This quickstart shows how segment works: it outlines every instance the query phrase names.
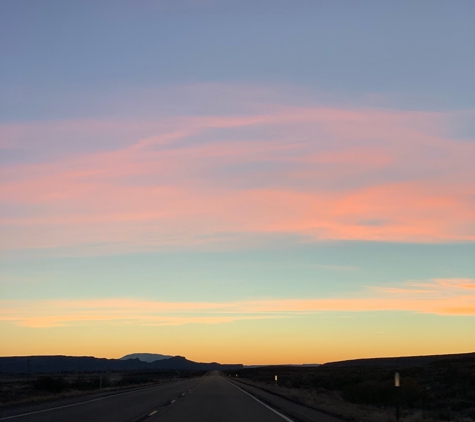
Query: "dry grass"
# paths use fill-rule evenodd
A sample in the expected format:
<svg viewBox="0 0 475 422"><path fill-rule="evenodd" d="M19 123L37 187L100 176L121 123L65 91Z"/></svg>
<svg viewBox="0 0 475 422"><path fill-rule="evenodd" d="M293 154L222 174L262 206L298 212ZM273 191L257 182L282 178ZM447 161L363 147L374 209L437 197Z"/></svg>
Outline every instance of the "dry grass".
<svg viewBox="0 0 475 422"><path fill-rule="evenodd" d="M15 406L45 402L68 398L84 396L101 393L106 394L116 391L124 390L167 382L170 379L156 379L132 385L120 385L116 383L123 378L123 374L108 374L107 377L110 385L99 389L99 375L95 374L79 375L79 379L92 380L97 380L97 388L89 389L76 389L72 387L60 392L46 391L39 391L34 388L34 384L35 378L27 382L25 377L3 376L0 379L0 407ZM78 374L62 376L65 379L71 382L78 379Z"/></svg>
<svg viewBox="0 0 475 422"><path fill-rule="evenodd" d="M25 383L2 385L0 388L0 407L14 406L39 403L57 400L60 399L84 396L93 394L97 394L99 390L86 391L72 390L58 393L46 392L38 392ZM105 393L128 388L126 387L113 387L109 388L103 388L100 392Z"/></svg>
<svg viewBox="0 0 475 422"><path fill-rule="evenodd" d="M338 392L320 389L319 390L290 388L277 385L256 382L241 378L239 381L277 395L305 405L328 414L336 416L350 422L396 422L395 408L388 407L380 408L373 406L350 403L344 400ZM422 411L403 409L399 421L402 422L475 422L470 418L445 417L424 414Z"/></svg>

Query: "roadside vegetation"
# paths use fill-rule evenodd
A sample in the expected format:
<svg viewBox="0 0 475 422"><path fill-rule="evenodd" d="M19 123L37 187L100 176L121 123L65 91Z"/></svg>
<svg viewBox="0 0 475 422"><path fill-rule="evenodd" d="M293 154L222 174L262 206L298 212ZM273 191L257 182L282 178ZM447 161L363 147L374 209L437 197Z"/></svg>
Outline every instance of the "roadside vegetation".
<svg viewBox="0 0 475 422"><path fill-rule="evenodd" d="M205 371L181 370L162 370L158 371L85 373L44 374L32 376L21 375L15 376L0 374L0 407L49 400L66 397L70 397L99 392L108 392L121 389L162 383L177 379L195 377L203 375Z"/></svg>
<svg viewBox="0 0 475 422"><path fill-rule="evenodd" d="M437 422L442 421L475 422L475 357L465 359L455 359L443 360L424 365L403 368L370 366L344 367L325 365L314 367L273 366L243 369L239 371L227 372L228 376L237 377L240 381L257 386L265 390L337 416L349 421L389 422L396 420L395 413L397 401L400 406L400 421L405 422ZM394 375L396 371L400 373L401 383L399 388L394 387ZM274 381L277 374L278 382Z"/></svg>

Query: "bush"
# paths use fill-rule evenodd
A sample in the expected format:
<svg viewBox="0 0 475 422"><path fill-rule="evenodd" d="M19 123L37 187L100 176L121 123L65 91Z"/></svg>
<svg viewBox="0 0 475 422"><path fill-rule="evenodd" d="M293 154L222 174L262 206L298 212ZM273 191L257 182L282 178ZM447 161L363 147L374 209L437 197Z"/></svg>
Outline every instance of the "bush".
<svg viewBox="0 0 475 422"><path fill-rule="evenodd" d="M67 390L70 386L68 382L62 378L58 377L45 376L37 379L34 383L34 387L36 390L43 391L58 393Z"/></svg>
<svg viewBox="0 0 475 422"><path fill-rule="evenodd" d="M371 380L369 381L364 381L355 385L349 385L344 388L343 393L343 397L347 400L356 403L375 405L392 405L395 401L395 388L392 382L388 381L383 382Z"/></svg>

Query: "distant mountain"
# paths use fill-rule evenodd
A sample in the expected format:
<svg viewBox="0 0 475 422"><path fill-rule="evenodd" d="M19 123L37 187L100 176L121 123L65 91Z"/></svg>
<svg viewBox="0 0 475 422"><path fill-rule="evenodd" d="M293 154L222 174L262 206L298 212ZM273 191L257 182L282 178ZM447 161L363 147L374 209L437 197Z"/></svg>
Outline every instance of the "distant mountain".
<svg viewBox="0 0 475 422"><path fill-rule="evenodd" d="M25 357L0 357L0 373L7 374L45 373L78 372L90 372L144 370L200 370L204 371L217 370L227 370L242 369L244 365L240 364L223 365L215 362L211 363L197 363L180 356L156 360L150 363L141 360L137 358L124 360L89 357L55 356L27 356Z"/></svg>
<svg viewBox="0 0 475 422"><path fill-rule="evenodd" d="M120 358L120 360L137 359L138 359L143 362L147 362L150 363L160 360L172 358L174 356L157 354L147 353L132 353L134 354L129 354Z"/></svg>

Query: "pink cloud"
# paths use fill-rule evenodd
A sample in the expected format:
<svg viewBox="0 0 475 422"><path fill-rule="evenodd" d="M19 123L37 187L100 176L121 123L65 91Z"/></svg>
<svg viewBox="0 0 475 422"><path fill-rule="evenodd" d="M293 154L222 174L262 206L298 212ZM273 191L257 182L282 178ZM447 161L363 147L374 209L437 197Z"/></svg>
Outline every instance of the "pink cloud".
<svg viewBox="0 0 475 422"><path fill-rule="evenodd" d="M108 121L54 122L0 126L0 134L7 135L6 145L30 148L35 136L41 145L52 133L57 140L67 136L120 138L114 147L87 153L72 153L42 163L6 164L0 167L0 201L22 211L14 215L0 213L0 222L5 228L0 248L11 249L66 246L97 243L120 243L143 249L174 243L189 247L225 233L278 234L296 234L307 240L326 239L344 239L418 242L475 241L474 212L475 145L445 138L443 113L276 107L271 112L234 116L189 116L168 118L157 121ZM252 136L246 133L245 128L252 128Z"/></svg>

